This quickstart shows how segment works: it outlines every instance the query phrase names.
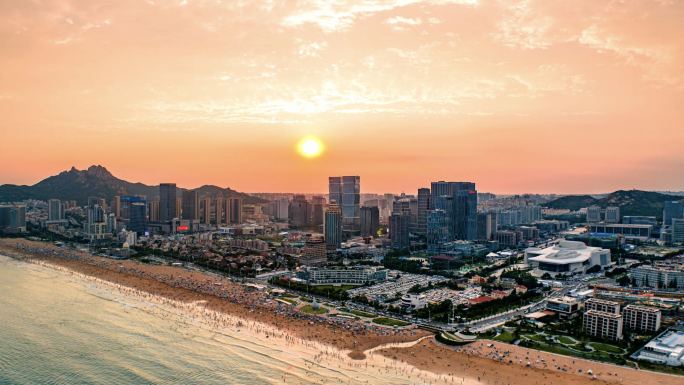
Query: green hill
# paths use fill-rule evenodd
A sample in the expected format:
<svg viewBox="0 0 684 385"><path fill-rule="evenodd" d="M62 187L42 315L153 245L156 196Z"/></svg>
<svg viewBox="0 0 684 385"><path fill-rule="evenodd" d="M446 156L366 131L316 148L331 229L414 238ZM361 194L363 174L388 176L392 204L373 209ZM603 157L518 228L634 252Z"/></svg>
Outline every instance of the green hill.
<svg viewBox="0 0 684 385"><path fill-rule="evenodd" d="M597 205L603 208L610 206L618 206L622 216L634 216L638 215L649 216L662 217L663 203L666 201L677 200L681 200L682 196L669 195L656 192L637 190L618 190L600 199L595 198L588 195L573 195L561 197L546 203L545 206L551 208L576 210L593 205Z"/></svg>

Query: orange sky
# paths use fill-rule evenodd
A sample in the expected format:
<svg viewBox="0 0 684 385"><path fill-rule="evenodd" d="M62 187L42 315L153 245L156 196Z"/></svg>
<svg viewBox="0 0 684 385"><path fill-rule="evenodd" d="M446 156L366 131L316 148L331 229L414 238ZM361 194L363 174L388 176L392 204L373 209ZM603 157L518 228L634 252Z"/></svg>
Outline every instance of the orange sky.
<svg viewBox="0 0 684 385"><path fill-rule="evenodd" d="M363 192L412 192L434 180L473 180L481 191L504 193L533 192L603 192L624 188L684 190L684 1L603 1L367 0L363 1L111 0L0 1L0 164L0 183L30 184L67 168L101 164L121 178L153 184L171 180L186 188L212 183L245 191L326 191L327 175L360 174ZM318 159L303 159L294 150L299 138L312 134L322 138L328 150Z"/></svg>

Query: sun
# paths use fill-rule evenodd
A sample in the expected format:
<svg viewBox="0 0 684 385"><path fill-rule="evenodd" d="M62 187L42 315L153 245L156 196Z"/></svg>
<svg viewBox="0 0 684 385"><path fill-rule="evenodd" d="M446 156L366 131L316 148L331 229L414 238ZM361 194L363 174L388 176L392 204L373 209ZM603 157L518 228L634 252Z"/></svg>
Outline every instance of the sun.
<svg viewBox="0 0 684 385"><path fill-rule="evenodd" d="M303 138L298 142L297 146L297 150L300 155L306 158L315 158L319 156L323 153L324 149L324 144L317 138L312 136L308 136Z"/></svg>

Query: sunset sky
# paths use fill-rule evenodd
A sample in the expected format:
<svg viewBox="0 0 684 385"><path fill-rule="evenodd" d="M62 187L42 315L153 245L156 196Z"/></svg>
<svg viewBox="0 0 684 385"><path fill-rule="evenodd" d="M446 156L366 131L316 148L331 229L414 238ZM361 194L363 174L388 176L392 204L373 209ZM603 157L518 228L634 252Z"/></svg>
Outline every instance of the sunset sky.
<svg viewBox="0 0 684 385"><path fill-rule="evenodd" d="M175 182L184 187L214 184L248 192L273 191L325 192L328 175L360 175L362 192L412 192L434 180L472 180L480 190L501 193L539 192L592 193L628 188L684 191L684 1L635 1L340 0L256 1L228 0L0 1L0 183L31 184L67 168L102 164L118 177L146 183ZM322 156L306 158L297 153L297 142L312 135L326 146Z"/></svg>

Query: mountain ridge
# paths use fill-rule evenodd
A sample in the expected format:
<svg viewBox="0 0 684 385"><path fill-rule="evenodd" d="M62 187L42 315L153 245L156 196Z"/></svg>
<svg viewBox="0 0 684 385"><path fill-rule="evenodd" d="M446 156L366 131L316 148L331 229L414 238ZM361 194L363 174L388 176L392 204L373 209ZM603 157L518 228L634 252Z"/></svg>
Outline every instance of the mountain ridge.
<svg viewBox="0 0 684 385"><path fill-rule="evenodd" d="M138 182L130 182L116 177L102 165L93 165L81 171L75 167L62 171L56 175L50 176L32 185L20 185L8 184L0 185L0 202L21 201L27 199L34 199L45 200L50 199L75 200L81 205L87 202L88 197L100 197L110 201L117 195L145 195L149 200L159 195L159 185L148 185ZM222 195L226 197L239 197L244 199L246 203L250 204L267 202L260 198L228 188L211 185L205 185L194 189L178 188L178 193L189 190L198 191L201 196L212 195Z"/></svg>

